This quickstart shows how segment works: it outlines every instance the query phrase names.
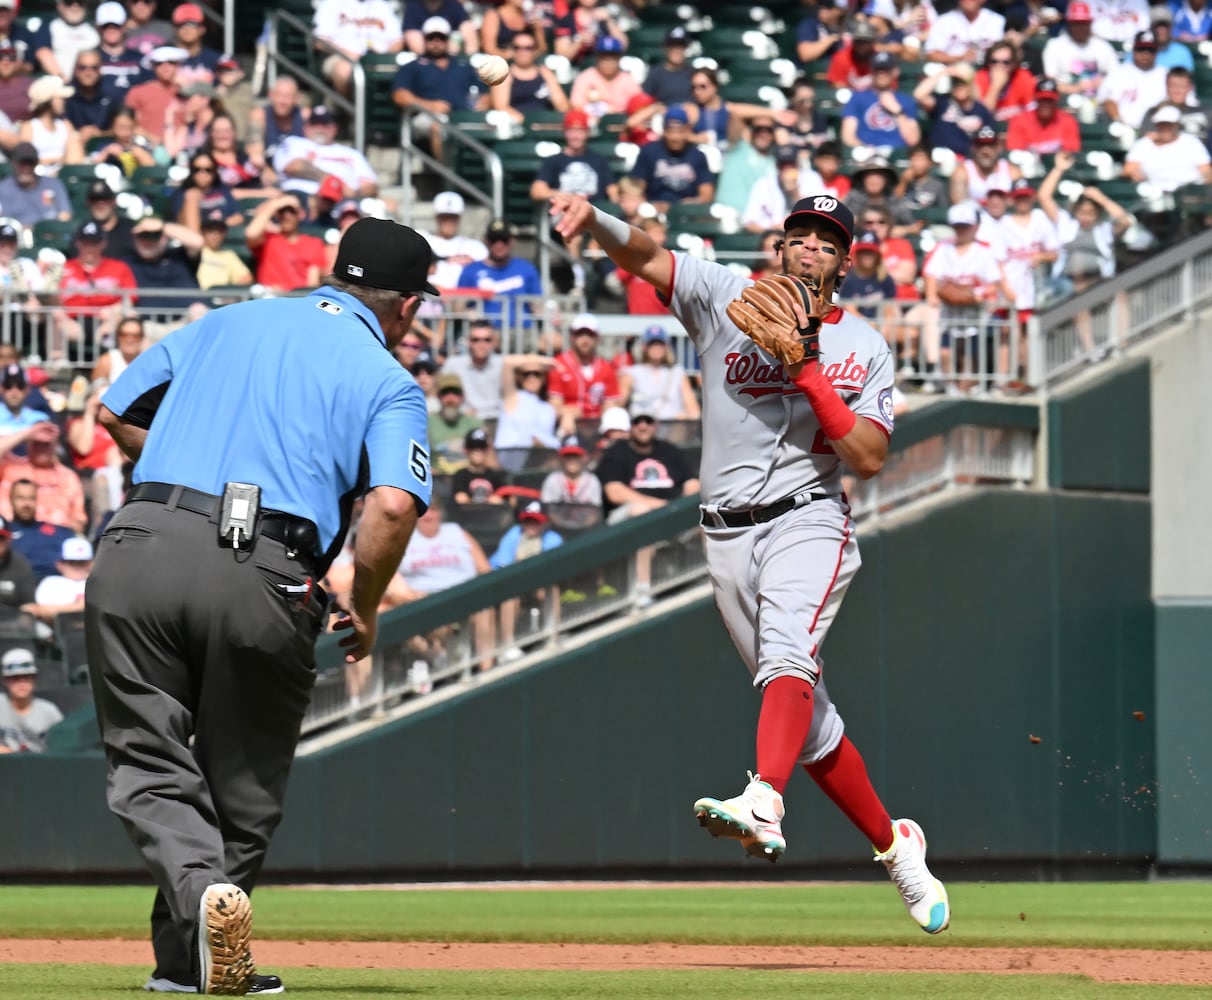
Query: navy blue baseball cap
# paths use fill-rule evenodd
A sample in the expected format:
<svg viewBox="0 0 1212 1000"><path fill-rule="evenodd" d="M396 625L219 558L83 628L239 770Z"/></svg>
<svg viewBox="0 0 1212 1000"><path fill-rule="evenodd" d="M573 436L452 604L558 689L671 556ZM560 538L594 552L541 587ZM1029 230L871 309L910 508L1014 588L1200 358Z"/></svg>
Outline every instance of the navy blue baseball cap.
<svg viewBox="0 0 1212 1000"><path fill-rule="evenodd" d="M842 235L845 249L849 250L853 238L854 218L850 209L833 195L816 195L800 199L794 206L784 223L784 231L797 227L808 226L821 220L828 222L832 228Z"/></svg>

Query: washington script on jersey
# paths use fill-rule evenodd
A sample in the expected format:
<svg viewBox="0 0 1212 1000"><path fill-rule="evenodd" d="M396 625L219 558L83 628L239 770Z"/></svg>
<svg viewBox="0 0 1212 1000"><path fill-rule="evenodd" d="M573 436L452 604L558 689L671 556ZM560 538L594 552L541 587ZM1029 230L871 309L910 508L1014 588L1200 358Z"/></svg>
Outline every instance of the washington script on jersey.
<svg viewBox="0 0 1212 1000"><path fill-rule="evenodd" d="M780 363L766 360L756 350L746 353L734 352L725 356L727 366L726 383L730 385L743 385L739 392L755 398L776 393L798 395L802 391L793 384ZM852 351L843 362L837 362L823 366L822 371L836 389L861 391L867 379L868 369L856 361L856 354Z"/></svg>

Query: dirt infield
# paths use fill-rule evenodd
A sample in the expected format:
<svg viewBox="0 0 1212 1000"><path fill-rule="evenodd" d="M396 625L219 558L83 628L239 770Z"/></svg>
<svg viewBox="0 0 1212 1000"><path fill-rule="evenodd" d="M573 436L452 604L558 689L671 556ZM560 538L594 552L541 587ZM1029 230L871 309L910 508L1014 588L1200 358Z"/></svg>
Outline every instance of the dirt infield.
<svg viewBox="0 0 1212 1000"><path fill-rule="evenodd" d="M718 968L798 971L1023 974L1077 974L1102 982L1212 985L1212 952L1023 948L907 947L774 947L656 944L616 945L498 943L283 942L263 941L255 945L258 965L267 970L315 967L389 969L623 971ZM0 963L45 963L129 965L152 964L149 943L129 940L72 940L0 939Z"/></svg>

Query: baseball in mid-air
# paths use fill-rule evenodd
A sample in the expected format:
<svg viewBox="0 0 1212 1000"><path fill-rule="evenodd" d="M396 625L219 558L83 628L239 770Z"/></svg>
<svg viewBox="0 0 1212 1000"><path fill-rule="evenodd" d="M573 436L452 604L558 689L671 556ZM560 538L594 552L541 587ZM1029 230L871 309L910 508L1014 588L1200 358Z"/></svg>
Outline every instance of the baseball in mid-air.
<svg viewBox="0 0 1212 1000"><path fill-rule="evenodd" d="M497 86L506 80L509 76L509 66L506 60L498 55L489 55L484 57L478 62L477 71L480 79L489 86Z"/></svg>

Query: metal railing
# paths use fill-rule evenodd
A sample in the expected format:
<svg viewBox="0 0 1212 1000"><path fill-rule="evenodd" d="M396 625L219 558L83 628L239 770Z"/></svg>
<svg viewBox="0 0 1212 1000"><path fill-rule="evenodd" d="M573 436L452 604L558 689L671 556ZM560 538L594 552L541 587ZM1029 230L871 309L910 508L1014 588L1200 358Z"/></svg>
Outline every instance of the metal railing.
<svg viewBox="0 0 1212 1000"><path fill-rule="evenodd" d="M1085 369L1088 365L1185 320L1212 301L1212 230L1177 244L1120 275L1101 282L1086 291L1056 305L1031 320L1029 382L1045 389Z"/></svg>
<svg viewBox="0 0 1212 1000"><path fill-rule="evenodd" d="M318 683L302 732L312 738L333 727L429 703L427 699L459 692L490 671L522 669L542 658L592 641L597 633L660 611L661 603L679 596L706 596L707 571L695 497L678 500L653 513L614 526L593 528L564 546L386 613L380 620L380 643L373 657L359 665L345 666L332 636L324 637L317 651ZM879 478L845 483L856 520L873 523L917 500L939 497L952 490L991 485L1021 487L1035 480L1038 409L1024 405L955 401L932 408L937 413L908 428ZM458 523L458 505L447 505L448 518Z"/></svg>
<svg viewBox="0 0 1212 1000"><path fill-rule="evenodd" d="M355 93L364 102L360 105L341 94L320 76L280 52L280 36L283 25L302 36L309 52L315 50L316 40L312 27L284 9L274 8L269 11L270 27L268 42L268 59L267 76L270 87L275 83L279 66L287 71L316 95L330 108L339 108L353 118L354 144L358 150L364 150L366 141L364 108L366 84L362 67L355 62L353 81Z"/></svg>
<svg viewBox="0 0 1212 1000"><path fill-rule="evenodd" d="M504 167L498 154L462 129L452 125L440 116L428 116L438 124L444 143L462 145L483 160L488 173L490 192L485 192L461 177L449 166L417 146L414 136L414 120L421 112L405 110L402 115L401 128L401 181L402 187L401 214L406 220L412 217L413 193L412 174L417 164L437 174L448 186L479 204L489 207L495 219L504 216Z"/></svg>

